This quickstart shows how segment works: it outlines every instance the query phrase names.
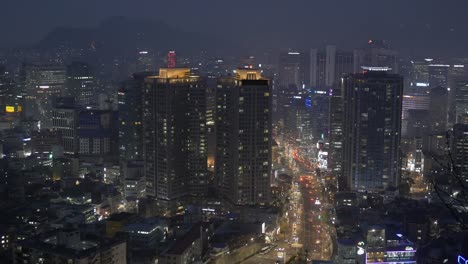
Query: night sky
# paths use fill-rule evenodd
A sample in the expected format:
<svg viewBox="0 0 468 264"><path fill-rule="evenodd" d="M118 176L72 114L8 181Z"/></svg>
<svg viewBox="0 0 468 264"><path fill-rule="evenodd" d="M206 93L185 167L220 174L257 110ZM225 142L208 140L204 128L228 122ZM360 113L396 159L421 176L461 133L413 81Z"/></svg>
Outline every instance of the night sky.
<svg viewBox="0 0 468 264"><path fill-rule="evenodd" d="M239 0L235 1L221 0L79 0L1 0L0 9L0 45L21 44L33 43L42 38L46 33L59 26L94 26L111 16L125 16L130 18L159 19L188 31L221 34L235 34L256 46L305 48L327 44L334 44L346 48L360 45L370 38L385 39L395 48L415 54L423 54L427 53L468 55L465 50L468 45L468 0L372 0Z"/></svg>

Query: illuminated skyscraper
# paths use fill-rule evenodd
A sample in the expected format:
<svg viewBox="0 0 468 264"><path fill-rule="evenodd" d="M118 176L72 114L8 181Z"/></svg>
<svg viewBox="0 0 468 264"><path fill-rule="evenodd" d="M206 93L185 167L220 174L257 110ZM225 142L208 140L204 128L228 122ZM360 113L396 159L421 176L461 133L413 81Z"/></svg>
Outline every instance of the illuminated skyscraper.
<svg viewBox="0 0 468 264"><path fill-rule="evenodd" d="M321 91L312 91L304 90L303 92L299 92L291 96L288 104L284 105L284 112L285 116L284 121L284 132L288 134L288 136L294 138L298 141L308 146L315 143L327 134L328 118L328 95Z"/></svg>
<svg viewBox="0 0 468 264"><path fill-rule="evenodd" d="M328 166L333 172L336 177L341 180L342 154L342 144L343 110L342 93L340 87L340 83L341 77L354 72L354 53L340 50L333 46L328 46L323 50L311 49L310 85L315 91L312 102L313 102L312 110L314 116L313 121L314 141L323 138L329 140L330 148L328 159ZM340 188L345 184L339 184Z"/></svg>
<svg viewBox="0 0 468 264"><path fill-rule="evenodd" d="M24 87L24 93L26 101L25 108L27 117L33 118L40 121L41 128L50 128L52 124L51 123L53 100L61 95L64 91L66 79L66 70L64 66L52 64L24 64L22 70L22 75Z"/></svg>
<svg viewBox="0 0 468 264"><path fill-rule="evenodd" d="M145 137L144 151L146 186L147 195L166 203L171 208L181 198L188 195L203 196L207 194L208 179L207 174L207 140L206 117L206 83L198 76L193 76L188 68L167 68L160 69L159 76L148 76L145 81L143 115L143 122Z"/></svg>
<svg viewBox="0 0 468 264"><path fill-rule="evenodd" d="M343 79L344 118L343 149L343 170L350 190L371 191L382 190L390 186L397 187L399 182L401 164L400 151L400 140L403 84L403 80L401 76L388 73L384 71L368 71L364 73L351 75Z"/></svg>
<svg viewBox="0 0 468 264"><path fill-rule="evenodd" d="M328 156L328 167L332 172L338 180L338 188L343 191L347 184L343 175L343 139L344 119L343 98L344 88L342 83L333 89L330 97L329 118L329 138L330 152Z"/></svg>
<svg viewBox="0 0 468 264"><path fill-rule="evenodd" d="M74 97L77 104L81 106L86 108L90 108L96 104L96 92L97 92L95 79L89 65L86 63L76 62L72 62L67 68L66 96L70 96Z"/></svg>
<svg viewBox="0 0 468 264"><path fill-rule="evenodd" d="M167 67L170 68L175 68L176 66L176 52L174 51L169 51L167 57Z"/></svg>
<svg viewBox="0 0 468 264"><path fill-rule="evenodd" d="M271 171L271 132L272 126L271 107L271 91L268 80L262 78L259 70L237 70L235 78L220 79L217 88L217 118L216 123L217 129L215 173L220 190L228 199L237 204L269 204L271 197L270 183Z"/></svg>

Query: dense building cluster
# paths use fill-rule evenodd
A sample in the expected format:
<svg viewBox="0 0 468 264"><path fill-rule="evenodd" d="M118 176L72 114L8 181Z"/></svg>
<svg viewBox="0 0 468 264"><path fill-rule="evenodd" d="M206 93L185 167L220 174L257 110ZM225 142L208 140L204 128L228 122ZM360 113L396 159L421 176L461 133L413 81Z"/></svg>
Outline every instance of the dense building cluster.
<svg viewBox="0 0 468 264"><path fill-rule="evenodd" d="M264 263L454 263L458 255L467 255L468 217L468 58L405 58L382 41L370 40L362 47L349 51L330 45L305 51L289 50L244 56L222 56L162 49L139 49L131 56L99 56L95 46L90 50L59 49L53 51L29 50L0 57L0 208L0 258L8 263L236 263L244 261Z"/></svg>

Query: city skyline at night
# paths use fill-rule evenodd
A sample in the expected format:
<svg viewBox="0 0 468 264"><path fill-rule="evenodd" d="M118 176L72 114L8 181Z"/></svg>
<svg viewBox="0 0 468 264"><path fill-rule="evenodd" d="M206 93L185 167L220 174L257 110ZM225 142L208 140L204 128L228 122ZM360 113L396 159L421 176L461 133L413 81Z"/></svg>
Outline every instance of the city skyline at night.
<svg viewBox="0 0 468 264"><path fill-rule="evenodd" d="M468 254L468 45L466 13L468 2L415 1L304 1L214 1L86 0L70 2L17 0L0 4L0 102L0 263L195 264L418 264L461 263Z"/></svg>

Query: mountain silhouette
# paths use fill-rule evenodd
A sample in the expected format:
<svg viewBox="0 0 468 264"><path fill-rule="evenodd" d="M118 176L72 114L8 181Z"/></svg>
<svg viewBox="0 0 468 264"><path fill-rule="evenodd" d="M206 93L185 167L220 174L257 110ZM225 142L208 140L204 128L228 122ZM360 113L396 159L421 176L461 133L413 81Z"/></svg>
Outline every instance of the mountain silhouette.
<svg viewBox="0 0 468 264"><path fill-rule="evenodd" d="M173 49L187 53L205 51L209 50L214 53L233 50L236 46L233 41L226 40L218 36L186 31L173 27L159 20L146 20L130 19L123 17L114 17L104 21L95 28L76 28L64 27L58 28L49 33L38 43L37 47L44 49L59 49L65 47L75 49L96 49L101 56L112 55L128 55L135 54L135 50L148 49L159 51Z"/></svg>

